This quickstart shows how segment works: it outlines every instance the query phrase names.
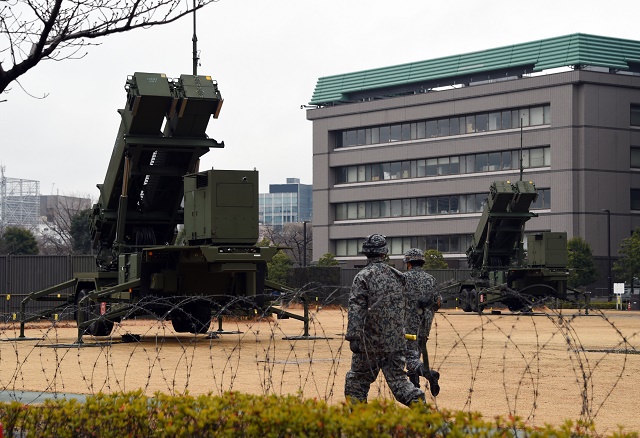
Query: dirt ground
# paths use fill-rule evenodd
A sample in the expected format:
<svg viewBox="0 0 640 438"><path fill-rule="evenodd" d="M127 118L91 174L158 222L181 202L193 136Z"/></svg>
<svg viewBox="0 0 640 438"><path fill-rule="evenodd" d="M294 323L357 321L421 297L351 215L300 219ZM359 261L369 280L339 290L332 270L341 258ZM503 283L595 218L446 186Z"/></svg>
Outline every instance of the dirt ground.
<svg viewBox="0 0 640 438"><path fill-rule="evenodd" d="M18 325L0 325L0 391L21 390L87 394L140 389L150 395L158 391L167 393L216 394L231 390L257 394L301 394L337 403L343 401L344 377L350 365L351 352L342 337L346 327L346 312L341 309L313 309L308 339L303 337L303 324L295 319L280 320L272 319L223 321L221 334L216 320L211 326L214 336L173 333L170 321L130 320L117 325L111 338L85 338L82 348L75 344L77 333L74 323L28 325L25 339L18 341ZM577 315L571 311L558 315L548 311L531 315L493 314L478 315L445 310L437 313L428 346L432 366L441 373L441 394L434 400L427 391L429 401L437 408L482 412L485 417L518 415L532 425L559 424L568 419L593 419L600 434L612 433L621 425L628 431L640 431L640 416L636 414L637 386L640 379L640 312L615 311ZM392 398L381 374L370 390L370 398ZM140 339L122 343L122 335Z"/></svg>

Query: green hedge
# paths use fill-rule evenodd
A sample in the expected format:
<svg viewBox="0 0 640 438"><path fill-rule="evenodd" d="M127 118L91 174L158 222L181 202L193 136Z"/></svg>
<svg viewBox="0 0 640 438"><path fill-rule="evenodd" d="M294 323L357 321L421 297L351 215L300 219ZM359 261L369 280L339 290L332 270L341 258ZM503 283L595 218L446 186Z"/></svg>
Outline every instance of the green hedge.
<svg viewBox="0 0 640 438"><path fill-rule="evenodd" d="M48 437L228 437L385 437L476 436L509 437L516 436L539 437L584 437L596 435L593 426L569 422L558 428L546 427L533 429L525 427L519 419L503 419L485 420L478 413L435 411L431 406L415 405L409 410L392 402L374 401L367 404L345 404L329 405L323 401L304 399L294 396L256 396L233 392L218 396L171 396L157 393L154 397L145 397L140 391L122 394L89 396L83 404L73 399L48 401L40 405L26 405L16 402L0 404L0 421L4 427L5 436ZM638 435L619 432L614 436L625 437Z"/></svg>

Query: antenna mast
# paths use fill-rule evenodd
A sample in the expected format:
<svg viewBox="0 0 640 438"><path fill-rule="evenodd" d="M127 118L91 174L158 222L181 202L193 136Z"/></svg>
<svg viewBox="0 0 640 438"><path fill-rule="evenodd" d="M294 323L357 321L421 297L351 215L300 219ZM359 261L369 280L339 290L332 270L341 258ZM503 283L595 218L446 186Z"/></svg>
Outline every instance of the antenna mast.
<svg viewBox="0 0 640 438"><path fill-rule="evenodd" d="M198 60L199 60L197 51L197 47L196 24L196 0L193 0L193 35L192 39L193 45L193 76L197 75Z"/></svg>

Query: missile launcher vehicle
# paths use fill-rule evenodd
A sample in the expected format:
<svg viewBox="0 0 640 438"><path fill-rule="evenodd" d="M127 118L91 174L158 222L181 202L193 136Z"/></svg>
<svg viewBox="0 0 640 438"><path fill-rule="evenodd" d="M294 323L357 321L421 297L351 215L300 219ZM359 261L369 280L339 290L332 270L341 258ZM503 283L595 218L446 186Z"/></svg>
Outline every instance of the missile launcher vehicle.
<svg viewBox="0 0 640 438"><path fill-rule="evenodd" d="M143 314L170 320L175 331L198 334L208 332L213 311L269 312L303 321L307 332L308 316L302 317L271 306L276 298L293 291L267 280L267 265L279 248L255 246L259 238L258 219L258 172L254 170L198 170L199 159L211 149L225 146L206 135L209 120L218 118L223 102L217 83L208 76L185 75L171 81L164 74L136 73L127 79L125 89L127 94L124 108L119 110L121 121L104 181L99 186L99 199L93 207L91 218L91 231L98 272L76 273L71 280L31 294L23 302L21 308L21 338L26 322L59 313L70 306L75 306L79 343L83 335L108 336L120 318ZM57 306L29 315L25 311L26 302L35 301L55 301ZM176 240L182 226L181 240Z"/></svg>
<svg viewBox="0 0 640 438"><path fill-rule="evenodd" d="M531 205L537 198L537 189L531 181L496 181L491 185L489 195L472 241L466 253L471 275L468 279L442 285L440 291L444 299L457 299L459 306L466 312L481 312L487 308L499 304L503 305L513 312L530 311L533 306L546 303L549 299L570 300L577 301L580 297L588 305L588 295L568 287L569 270L566 232L545 232L525 235L525 222L538 215L530 211ZM526 238L527 247L525 252L524 242Z"/></svg>

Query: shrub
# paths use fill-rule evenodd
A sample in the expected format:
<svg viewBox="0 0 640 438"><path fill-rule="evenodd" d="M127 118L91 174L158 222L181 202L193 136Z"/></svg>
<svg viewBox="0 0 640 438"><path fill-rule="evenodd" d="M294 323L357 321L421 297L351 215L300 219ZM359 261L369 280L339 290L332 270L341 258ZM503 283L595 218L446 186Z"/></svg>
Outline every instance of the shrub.
<svg viewBox="0 0 640 438"><path fill-rule="evenodd" d="M48 401L40 405L23 405L17 402L0 403L0 421L4 426L6 436L107 437L141 436L150 437L199 437L212 436L235 437L334 437L338 436L359 437L379 436L392 437L473 436L585 437L596 435L592 424L567 422L559 427L529 428L518 418L486 420L477 413L434 410L432 406L417 404L408 409L391 401L374 400L367 404L347 404L329 405L323 401L292 396L258 396L232 392L220 396L204 395L196 397L188 395L174 396L157 393L154 397L145 397L140 390L122 394L88 396L83 404L73 399ZM638 436L618 431L616 437Z"/></svg>

